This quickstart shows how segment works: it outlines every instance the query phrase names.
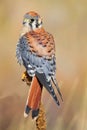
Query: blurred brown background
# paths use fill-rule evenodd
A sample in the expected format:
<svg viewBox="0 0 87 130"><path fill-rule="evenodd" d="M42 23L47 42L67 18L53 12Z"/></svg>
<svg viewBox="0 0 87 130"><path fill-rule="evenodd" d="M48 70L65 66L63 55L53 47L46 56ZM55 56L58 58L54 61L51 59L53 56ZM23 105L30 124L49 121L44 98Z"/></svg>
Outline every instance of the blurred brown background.
<svg viewBox="0 0 87 130"><path fill-rule="evenodd" d="M44 28L53 34L55 39L56 46L57 68L57 78L63 95L64 101L58 109L56 105L46 90L44 89L42 100L46 111L47 121L47 130L87 130L87 0L68 0L64 1L56 0L30 0L20 0L22 1L14 0L15 1L9 0L0 0L0 130L35 130L35 122L32 121L30 116L27 120L24 119L23 114L25 104L28 92L28 88L26 84L21 82L21 74L25 69L17 64L17 61L15 55L16 44L18 40L20 32L21 32L23 15L28 11L33 10L37 12L42 16L44 24Z"/></svg>

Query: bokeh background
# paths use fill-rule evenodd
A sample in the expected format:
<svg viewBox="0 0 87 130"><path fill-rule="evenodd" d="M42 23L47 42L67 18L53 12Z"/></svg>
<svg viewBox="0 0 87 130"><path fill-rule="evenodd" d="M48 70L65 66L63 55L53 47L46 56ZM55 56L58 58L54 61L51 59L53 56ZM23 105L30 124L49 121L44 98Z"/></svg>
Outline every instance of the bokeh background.
<svg viewBox="0 0 87 130"><path fill-rule="evenodd" d="M62 103L59 109L48 93L45 89L43 90L42 101L44 105L46 113L47 123L47 130L87 130L87 1L85 0L46 0L18 0L0 0L0 130L35 130L35 122L31 120L31 116L26 120L24 119L23 114L25 103L27 98L28 90L29 89L27 85L21 81L21 76L25 69L17 64L17 61L15 55L16 44L18 40L21 31L23 15L28 11L33 10L39 13L43 17L44 28L48 31L52 33L55 39L56 48L57 72L57 79L59 83L60 88L63 95L64 102Z"/></svg>

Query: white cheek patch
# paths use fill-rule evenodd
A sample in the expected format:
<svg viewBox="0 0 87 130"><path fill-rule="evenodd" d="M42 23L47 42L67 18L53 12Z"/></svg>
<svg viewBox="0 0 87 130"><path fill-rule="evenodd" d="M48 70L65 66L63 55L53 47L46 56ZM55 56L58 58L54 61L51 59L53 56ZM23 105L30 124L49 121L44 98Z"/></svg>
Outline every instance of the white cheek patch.
<svg viewBox="0 0 87 130"><path fill-rule="evenodd" d="M38 20L38 26L39 24L38 28L41 28L42 26L42 19L40 17Z"/></svg>
<svg viewBox="0 0 87 130"><path fill-rule="evenodd" d="M41 24L41 19L39 17L38 23Z"/></svg>
<svg viewBox="0 0 87 130"><path fill-rule="evenodd" d="M29 23L27 21L25 25L28 27L29 27Z"/></svg>

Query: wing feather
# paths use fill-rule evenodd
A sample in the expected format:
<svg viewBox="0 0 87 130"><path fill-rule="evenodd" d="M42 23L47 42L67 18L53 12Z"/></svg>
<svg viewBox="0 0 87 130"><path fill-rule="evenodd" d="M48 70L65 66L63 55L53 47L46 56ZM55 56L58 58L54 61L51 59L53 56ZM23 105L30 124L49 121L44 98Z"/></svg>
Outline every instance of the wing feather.
<svg viewBox="0 0 87 130"><path fill-rule="evenodd" d="M30 43L29 38L25 37L27 36L22 36L19 40L18 45L17 43L16 54L17 58L19 63L24 65L28 73L31 68L29 68L29 64L31 65L33 70L41 73L41 72L45 73L45 76L46 74L48 78L55 73L56 67L55 61L55 57L54 55L51 59L45 58L47 57L43 55L42 57L38 56L38 54L34 52L31 52L30 48L30 44L28 43ZM44 47L43 48L44 50Z"/></svg>
<svg viewBox="0 0 87 130"><path fill-rule="evenodd" d="M31 33L27 33L28 34L23 35L19 40L18 45L17 43L16 54L17 58L19 63L24 65L28 74L33 77L33 76L37 74L37 78L38 77L40 82L42 82L42 84L46 87L52 96L53 96L54 93L55 97L54 98L58 105L59 103L59 102L55 94L54 90L51 90L54 92L52 93L51 94L50 86L50 84L52 89L51 80L52 80L56 87L60 95L62 100L62 96L59 90L57 83L55 83L54 79L51 78L54 77L55 77L56 68L55 55L55 45L52 35L48 34L50 33L43 34L43 38L42 35L39 33L40 34L33 34L33 31L31 36ZM47 76L44 78L47 78L43 81L45 82L44 84L42 79L41 81L40 77L41 75L43 79L44 77L43 75ZM49 82L48 84L46 81L47 79ZM33 36L35 35L36 36L38 37L35 37ZM39 74L39 78L38 76Z"/></svg>

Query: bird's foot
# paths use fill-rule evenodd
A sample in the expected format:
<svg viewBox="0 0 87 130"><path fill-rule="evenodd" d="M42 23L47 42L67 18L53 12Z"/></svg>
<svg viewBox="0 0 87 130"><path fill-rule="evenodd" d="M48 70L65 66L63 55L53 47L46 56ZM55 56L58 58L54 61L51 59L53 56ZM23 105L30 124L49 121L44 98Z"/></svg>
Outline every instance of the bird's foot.
<svg viewBox="0 0 87 130"><path fill-rule="evenodd" d="M26 82L27 85L30 85L32 80L32 77L29 76L26 71L22 74L21 80L25 82Z"/></svg>
<svg viewBox="0 0 87 130"><path fill-rule="evenodd" d="M26 70L22 75L21 79L22 81L26 81L27 77L26 72Z"/></svg>

